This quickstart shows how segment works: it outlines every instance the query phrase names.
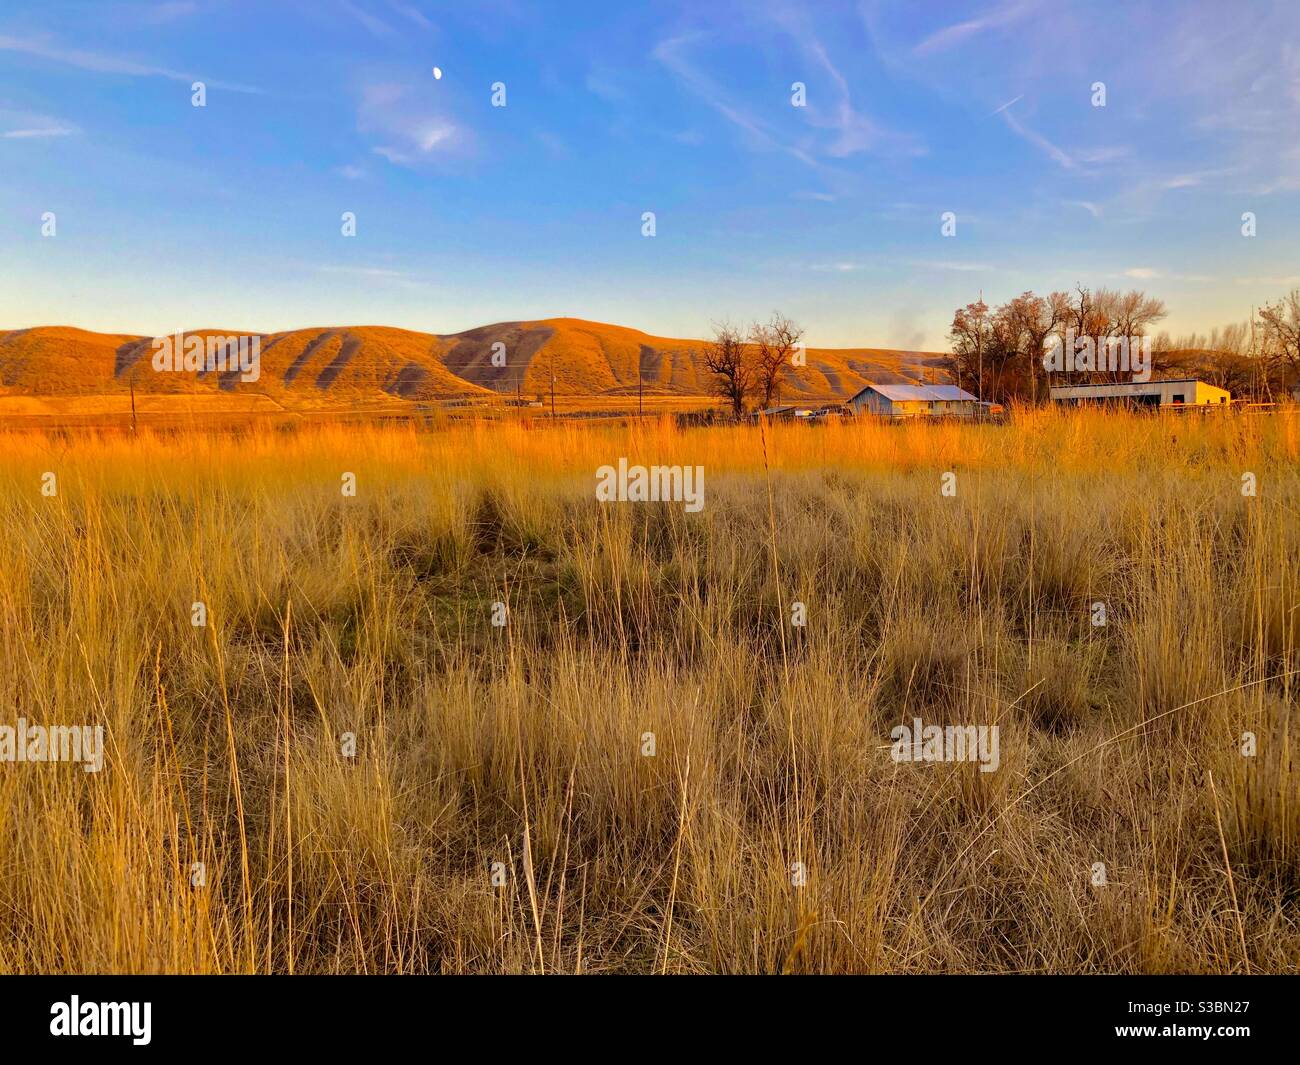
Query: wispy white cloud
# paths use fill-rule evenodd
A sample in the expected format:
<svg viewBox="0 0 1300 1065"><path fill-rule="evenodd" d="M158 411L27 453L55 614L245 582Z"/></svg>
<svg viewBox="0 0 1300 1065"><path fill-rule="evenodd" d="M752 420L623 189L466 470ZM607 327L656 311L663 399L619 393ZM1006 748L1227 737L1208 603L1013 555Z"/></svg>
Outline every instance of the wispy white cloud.
<svg viewBox="0 0 1300 1065"><path fill-rule="evenodd" d="M1146 281L1155 280L1163 280L1190 283L1206 283L1214 280L1209 276L1205 275L1168 272L1149 267L1133 267L1125 270L1120 275L1109 275L1122 277L1126 279Z"/></svg>
<svg viewBox="0 0 1300 1065"><path fill-rule="evenodd" d="M619 83L615 74L611 70L601 67L594 67L586 73L585 86L590 92L609 103L616 104L624 102L627 98L627 93Z"/></svg>
<svg viewBox="0 0 1300 1065"><path fill-rule="evenodd" d="M549 130L540 129L534 131L534 137L547 151L554 158L561 159L569 157L570 153L568 146L564 139Z"/></svg>
<svg viewBox="0 0 1300 1065"><path fill-rule="evenodd" d="M200 5L192 0L170 0L166 2L151 5L143 11L142 16L143 21L153 24L167 24L197 14Z"/></svg>
<svg viewBox="0 0 1300 1065"><path fill-rule="evenodd" d="M954 47L971 37L1008 25L1030 14L1039 5L1033 0L1013 0L992 8L975 18L949 25L931 34L914 47L913 54L919 56L931 55Z"/></svg>
<svg viewBox="0 0 1300 1065"><path fill-rule="evenodd" d="M1071 156L1079 163L1085 166L1100 166L1130 158L1132 154L1131 150L1124 146L1101 146L1096 148L1084 149L1075 148L1070 152Z"/></svg>
<svg viewBox="0 0 1300 1065"><path fill-rule="evenodd" d="M386 38L392 36L394 32L393 28L383 20L368 10L360 3L354 3L350 0L338 0L340 8L348 15L373 35L379 38Z"/></svg>
<svg viewBox="0 0 1300 1065"><path fill-rule="evenodd" d="M852 261L841 261L837 262L809 264L808 269L817 272L831 272L844 273L860 271L865 268L864 264Z"/></svg>
<svg viewBox="0 0 1300 1065"><path fill-rule="evenodd" d="M1233 279L1235 284L1240 285L1267 286L1285 288L1300 287L1300 274L1295 275L1246 277Z"/></svg>
<svg viewBox="0 0 1300 1065"><path fill-rule="evenodd" d="M1126 202L1142 213L1154 210L1163 190L1149 175L1187 170L1191 158L1231 159L1236 172L1220 191L1230 195L1290 195L1300 190L1300 153L1289 157L1285 147L1296 143L1300 128L1300 7L1294 0L1255 0L1246 19L1218 0L1188 0L1167 11L1115 0L1061 0L1033 5L1012 0L973 0L983 6L917 32L917 18L941 6L901 5L894 0L859 0L859 15L877 63L898 80L922 85L960 107L979 101L986 113L1022 91L1052 117L1052 126L1022 105L1010 108L1024 132L1011 129L1053 160L1064 176L1110 177L1110 185L1098 181L1086 198L1107 205L1107 218L1122 219ZM1125 40L1144 55L1141 77L1097 58L1112 54L1117 40ZM1092 147L1053 136L1049 129L1127 138L1134 147ZM1095 80L1108 82L1110 107L1084 111ZM1153 182L1135 197L1135 185ZM1111 165L1110 176L1095 172Z"/></svg>
<svg viewBox="0 0 1300 1065"><path fill-rule="evenodd" d="M863 152L894 156L913 156L926 154L924 143L918 136L888 128L856 107L849 82L834 61L829 51L804 14L789 8L780 8L768 12L773 22L794 41L808 58L825 72L834 91L828 104L822 102L823 93L812 93L801 112L812 126L832 132L834 138L823 149L826 155L836 158L844 158Z"/></svg>
<svg viewBox="0 0 1300 1065"><path fill-rule="evenodd" d="M815 168L822 164L801 147L782 143L768 125L738 106L729 103L723 90L686 58L686 53L690 46L704 39L701 33L689 33L660 41L651 52L652 58L663 65L684 85L697 96L704 100L729 122L740 130L751 149L766 151L782 151Z"/></svg>
<svg viewBox="0 0 1300 1065"><path fill-rule="evenodd" d="M202 80L208 88L250 94L260 94L264 90L252 86L229 82L142 63L122 57L80 49L63 48L40 40L0 35L0 50L16 52L94 72L135 77L160 77L189 84L196 80Z"/></svg>
<svg viewBox="0 0 1300 1065"><path fill-rule="evenodd" d="M1255 191L1257 195L1266 196L1281 192L1291 192L1300 191L1300 174L1279 176L1260 185Z"/></svg>
<svg viewBox="0 0 1300 1065"><path fill-rule="evenodd" d="M838 91L838 98L830 113L830 126L839 134L827 151L834 157L844 157L866 151L888 150L890 154L915 155L924 154L924 148L917 137L887 129L854 107L847 81L833 63L820 41L810 38L805 40L805 48L816 57L830 76ZM809 108L809 115L816 123L822 114L820 108Z"/></svg>
<svg viewBox="0 0 1300 1065"><path fill-rule="evenodd" d="M1267 194L1300 190L1300 154L1279 147L1294 144L1300 129L1300 8L1291 0L1256 0L1248 18L1238 18L1232 9L1205 1L1189 7L1179 18L1169 20L1162 47L1151 54L1157 65L1148 73L1152 92L1188 104L1189 136L1210 137L1219 145L1214 150L1221 158L1233 158L1240 186L1232 191Z"/></svg>
<svg viewBox="0 0 1300 1065"><path fill-rule="evenodd" d="M410 3L400 2L400 0L390 0L390 7L395 11L405 17L413 23L425 29L433 29L435 24L416 7Z"/></svg>
<svg viewBox="0 0 1300 1065"><path fill-rule="evenodd" d="M1097 204L1093 202L1085 200L1068 200L1064 201L1067 205L1076 206L1086 211L1095 218L1100 218L1102 215L1102 208Z"/></svg>
<svg viewBox="0 0 1300 1065"><path fill-rule="evenodd" d="M804 268L811 271L822 273L849 273L862 271L877 266L886 266L892 270L897 270L898 260L881 258L865 262L854 259L836 260L808 263ZM935 271L969 273L985 273L995 271L999 268L987 263L953 260L907 260L904 265L923 271Z"/></svg>
<svg viewBox="0 0 1300 1065"><path fill-rule="evenodd" d="M78 128L67 126L46 126L44 127L16 129L5 131L0 135L3 139L34 139L59 137L76 135L81 132Z"/></svg>
<svg viewBox="0 0 1300 1065"><path fill-rule="evenodd" d="M406 270L371 265L300 263L300 268L326 277L337 278L344 282L354 282L359 285L368 283L383 289L416 292L427 292L437 284L433 278Z"/></svg>
<svg viewBox="0 0 1300 1065"><path fill-rule="evenodd" d="M727 92L688 58L689 50L708 41L704 33L688 33L663 40L653 50L651 56L669 70L686 88L702 99L740 131L750 150L783 152L815 169L831 173L831 168L817 156L841 159L863 152L892 155L914 155L924 153L924 146L913 136L889 130L855 108L848 83L819 39L798 21L782 15L774 20L827 75L834 91L828 103L812 100L801 110L812 127L829 132L829 138L805 138L798 142L781 135L773 124L731 100Z"/></svg>
<svg viewBox="0 0 1300 1065"><path fill-rule="evenodd" d="M988 263L948 260L912 260L910 265L923 269L962 272L991 272L996 268Z"/></svg>
<svg viewBox="0 0 1300 1065"><path fill-rule="evenodd" d="M403 84L387 82L368 85L363 88L358 109L358 129L379 142L371 147L373 153L398 166L416 167L445 158L449 153L464 153L469 147L469 131L442 112L432 111L423 97Z"/></svg>
<svg viewBox="0 0 1300 1065"><path fill-rule="evenodd" d="M321 273L349 276L363 277L376 279L407 280L412 279L412 275L405 271L376 267L322 264L315 264L314 269Z"/></svg>
<svg viewBox="0 0 1300 1065"><path fill-rule="evenodd" d="M1008 127L1020 137L1028 142L1066 169L1077 169L1077 163L1071 155L1040 134L1023 125L1014 115L1011 109L999 109L999 113Z"/></svg>
<svg viewBox="0 0 1300 1065"><path fill-rule="evenodd" d="M1080 167L1097 167L1127 158L1130 154L1129 148L1119 146L1102 146L1091 148L1066 150L1020 121L1012 111L1012 107L1024 99L1024 94L1020 94L1004 103L991 112L989 117L1001 116L1005 124L1018 136L1031 144L1065 169L1074 170Z"/></svg>

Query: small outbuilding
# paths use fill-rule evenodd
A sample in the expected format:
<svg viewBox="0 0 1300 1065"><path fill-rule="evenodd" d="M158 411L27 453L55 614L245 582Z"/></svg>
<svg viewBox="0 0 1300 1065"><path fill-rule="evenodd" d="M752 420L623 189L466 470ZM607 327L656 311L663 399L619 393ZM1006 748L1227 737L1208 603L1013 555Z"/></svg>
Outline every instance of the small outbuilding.
<svg viewBox="0 0 1300 1065"><path fill-rule="evenodd" d="M854 414L870 414L888 417L945 416L972 417L979 412L979 402L977 397L954 385L924 384L868 384L845 403Z"/></svg>
<svg viewBox="0 0 1300 1065"><path fill-rule="evenodd" d="M776 406L755 412L753 416L756 418L760 416L769 420L790 420L808 418L813 412L811 408L804 408L790 405Z"/></svg>
<svg viewBox="0 0 1300 1065"><path fill-rule="evenodd" d="M1228 391L1195 379L1177 379L1142 382L1087 384L1052 386L1050 392L1052 401L1072 405L1115 405L1152 407L1215 406L1230 404L1231 395Z"/></svg>

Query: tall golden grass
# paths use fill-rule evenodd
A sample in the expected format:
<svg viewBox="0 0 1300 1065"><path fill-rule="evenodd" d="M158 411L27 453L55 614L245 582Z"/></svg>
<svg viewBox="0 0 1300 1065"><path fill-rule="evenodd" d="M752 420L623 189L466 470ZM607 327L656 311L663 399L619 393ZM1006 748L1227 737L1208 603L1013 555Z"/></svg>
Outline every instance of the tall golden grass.
<svg viewBox="0 0 1300 1065"><path fill-rule="evenodd" d="M1012 424L675 429L665 420L625 426L473 426L121 435L6 435L0 438L0 667L5 697L0 723L104 724L109 755L98 775L69 764L0 764L0 969L7 972L1280 972L1300 969L1300 424L1293 416L1184 418L1020 411ZM1002 767L894 763L888 731L909 720L999 725ZM598 504L594 470L623 456L633 463L704 465L707 506ZM957 473L957 496L940 495L942 473ZM493 603L509 604L508 625L491 625ZM793 602L807 604L807 626L790 625ZM193 602L207 604L207 626L191 624ZM57 474L57 496L40 493L44 472ZM1107 625L1092 625L1092 603L1107 604ZM343 473L356 474L356 497L340 493Z"/></svg>

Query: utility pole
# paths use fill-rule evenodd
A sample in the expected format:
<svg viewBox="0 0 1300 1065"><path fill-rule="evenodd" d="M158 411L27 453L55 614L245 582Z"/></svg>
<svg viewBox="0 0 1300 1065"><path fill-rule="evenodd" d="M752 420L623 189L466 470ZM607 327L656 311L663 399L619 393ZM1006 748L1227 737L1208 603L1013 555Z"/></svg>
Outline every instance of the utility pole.
<svg viewBox="0 0 1300 1065"><path fill-rule="evenodd" d="M638 417L640 420L643 416L643 353L638 356Z"/></svg>
<svg viewBox="0 0 1300 1065"><path fill-rule="evenodd" d="M1250 363L1253 393L1257 396L1260 392L1259 383L1259 368L1257 358L1255 339L1255 332L1256 310L1252 305L1250 323Z"/></svg>
<svg viewBox="0 0 1300 1065"><path fill-rule="evenodd" d="M551 401L551 412L552 420L556 418L555 405L555 386L554 363L554 352L553 347L550 356L550 379Z"/></svg>

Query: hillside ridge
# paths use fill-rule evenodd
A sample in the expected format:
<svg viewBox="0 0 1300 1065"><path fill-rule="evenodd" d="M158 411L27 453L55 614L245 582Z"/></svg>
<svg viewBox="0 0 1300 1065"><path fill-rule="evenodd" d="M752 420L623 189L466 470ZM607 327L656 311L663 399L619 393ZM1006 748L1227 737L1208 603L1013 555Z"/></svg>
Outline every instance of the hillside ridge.
<svg viewBox="0 0 1300 1065"><path fill-rule="evenodd" d="M565 396L699 396L709 394L711 378L702 360L707 340L659 337L630 327L569 317L496 322L455 333L436 334L380 325L322 325L270 333L205 328L185 331L183 344L202 339L188 365L178 351L174 366L154 367L161 339L141 334L100 333L62 324L0 331L0 396L46 396L136 393L157 394L219 392L260 394L284 407L332 401L369 402L394 399L420 401L516 396L529 399L552 392ZM805 366L793 369L786 395L794 401L840 400L870 381L880 383L931 380L941 371L941 353L865 347L807 349ZM260 352L255 369L240 369L237 338Z"/></svg>

